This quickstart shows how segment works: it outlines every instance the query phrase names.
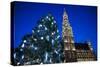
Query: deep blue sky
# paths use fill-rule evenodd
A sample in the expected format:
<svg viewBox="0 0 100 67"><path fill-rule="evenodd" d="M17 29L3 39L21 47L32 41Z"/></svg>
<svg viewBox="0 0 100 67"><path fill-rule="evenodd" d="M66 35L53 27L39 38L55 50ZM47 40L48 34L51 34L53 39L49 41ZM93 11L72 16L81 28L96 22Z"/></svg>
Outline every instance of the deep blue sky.
<svg viewBox="0 0 100 67"><path fill-rule="evenodd" d="M37 21L43 16L45 16L50 12L54 17L57 22L57 24L61 35L62 27L62 19L64 8L65 8L68 14L70 24L71 24L73 30L74 36L75 43L76 42L80 42L91 41L92 43L93 48L96 53L97 51L97 10L96 6L88 6L72 5L65 5L59 4L61 5L55 4L43 4L39 3L23 2L15 2L14 9L14 20L15 30L14 28L15 36L15 42L14 47L18 47L18 46L21 42L24 35L32 33L32 28L33 28L37 25Z"/></svg>

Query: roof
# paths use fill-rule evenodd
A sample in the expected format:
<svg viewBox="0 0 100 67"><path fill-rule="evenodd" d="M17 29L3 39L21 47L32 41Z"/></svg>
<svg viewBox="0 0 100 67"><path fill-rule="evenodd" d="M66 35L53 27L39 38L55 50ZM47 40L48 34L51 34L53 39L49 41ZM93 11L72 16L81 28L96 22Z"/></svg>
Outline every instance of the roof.
<svg viewBox="0 0 100 67"><path fill-rule="evenodd" d="M79 50L90 50L89 45L86 43L75 43L75 48Z"/></svg>

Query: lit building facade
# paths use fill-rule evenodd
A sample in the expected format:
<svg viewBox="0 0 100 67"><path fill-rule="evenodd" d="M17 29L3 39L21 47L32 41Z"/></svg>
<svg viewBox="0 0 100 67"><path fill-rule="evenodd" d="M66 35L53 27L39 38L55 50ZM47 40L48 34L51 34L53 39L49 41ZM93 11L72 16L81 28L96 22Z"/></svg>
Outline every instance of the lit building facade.
<svg viewBox="0 0 100 67"><path fill-rule="evenodd" d="M87 43L75 43L76 53L77 57L77 61L91 61L96 60L96 58L94 54L93 53L93 48L91 47L91 43L89 42Z"/></svg>
<svg viewBox="0 0 100 67"><path fill-rule="evenodd" d="M72 62L76 61L76 50L75 49L73 35L72 28L69 23L68 16L64 8L63 20L62 27L62 35L64 43L64 53L65 61L63 62Z"/></svg>
<svg viewBox="0 0 100 67"><path fill-rule="evenodd" d="M68 13L67 15L65 8L64 10L63 16L62 29L62 34L64 46L64 58L65 58L64 62L70 62L83 61L91 61L95 60L95 57L93 53L93 48L91 47L91 43L90 42L86 43L76 43L74 42L74 38L72 28L69 22L68 17Z"/></svg>

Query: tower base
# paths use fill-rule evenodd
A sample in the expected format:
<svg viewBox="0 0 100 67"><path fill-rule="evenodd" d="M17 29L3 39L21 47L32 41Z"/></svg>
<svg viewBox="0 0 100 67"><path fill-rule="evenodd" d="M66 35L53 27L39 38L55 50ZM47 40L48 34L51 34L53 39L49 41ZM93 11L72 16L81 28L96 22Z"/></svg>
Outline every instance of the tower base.
<svg viewBox="0 0 100 67"><path fill-rule="evenodd" d="M77 60L76 51L70 50L65 50L64 53L65 61L64 59L65 64L67 62L76 62Z"/></svg>

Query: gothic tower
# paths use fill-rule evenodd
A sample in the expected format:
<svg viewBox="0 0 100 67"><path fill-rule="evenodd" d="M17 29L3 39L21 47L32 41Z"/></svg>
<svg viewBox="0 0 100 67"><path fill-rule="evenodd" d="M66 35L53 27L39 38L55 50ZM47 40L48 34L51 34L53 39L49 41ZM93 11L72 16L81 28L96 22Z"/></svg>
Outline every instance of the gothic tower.
<svg viewBox="0 0 100 67"><path fill-rule="evenodd" d="M68 16L65 9L64 10L63 17L62 30L62 34L64 46L64 55L65 59L64 62L72 62L76 61L76 54L75 49L73 36L72 27L70 25L68 18Z"/></svg>

